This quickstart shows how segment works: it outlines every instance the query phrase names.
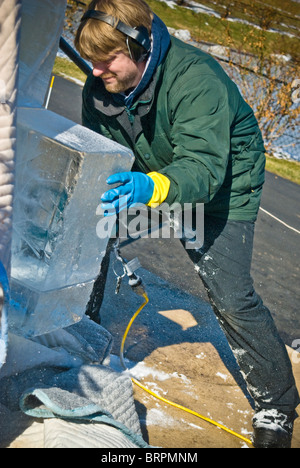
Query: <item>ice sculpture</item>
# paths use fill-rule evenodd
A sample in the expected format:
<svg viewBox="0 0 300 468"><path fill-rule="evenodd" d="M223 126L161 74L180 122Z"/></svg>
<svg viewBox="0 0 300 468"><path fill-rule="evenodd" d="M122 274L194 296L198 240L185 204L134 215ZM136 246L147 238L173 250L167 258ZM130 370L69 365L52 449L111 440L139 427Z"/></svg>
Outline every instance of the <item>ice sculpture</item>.
<svg viewBox="0 0 300 468"><path fill-rule="evenodd" d="M39 335L79 320L84 314L95 280L99 274L102 259L106 250L108 237L101 238L97 236L96 227L101 215L99 208L100 196L107 188L106 179L111 173L130 169L134 158L129 151L119 145L45 109L20 108L18 112L18 137L14 210L14 228L12 250L12 300L17 304L10 315L10 326L27 336Z"/></svg>
<svg viewBox="0 0 300 468"><path fill-rule="evenodd" d="M33 0L22 0L22 11L21 32L20 51L19 70L18 103L19 106L39 107L43 106L50 80L54 62L58 49L60 36L62 32L65 14L66 4L66 0L45 0L41 1Z"/></svg>
<svg viewBox="0 0 300 468"><path fill-rule="evenodd" d="M15 193L14 198L11 283L11 309L9 313L9 327L12 332L28 337L41 335L72 324L80 320L85 313L94 284L100 272L102 260L106 250L109 234L102 239L97 235L96 228L101 215L98 208L101 194L107 189L105 180L111 173L131 170L134 158L129 150L42 107L47 91L62 28L66 1L56 0L45 0L41 3L34 0L22 0L22 18L19 91L17 122L17 148Z"/></svg>

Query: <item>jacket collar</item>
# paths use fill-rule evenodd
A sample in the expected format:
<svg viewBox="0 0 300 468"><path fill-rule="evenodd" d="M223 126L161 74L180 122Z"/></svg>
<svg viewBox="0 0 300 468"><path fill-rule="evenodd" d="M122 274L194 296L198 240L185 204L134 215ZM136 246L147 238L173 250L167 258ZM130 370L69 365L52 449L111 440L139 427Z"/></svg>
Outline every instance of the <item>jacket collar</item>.
<svg viewBox="0 0 300 468"><path fill-rule="evenodd" d="M150 57L148 61L147 67L140 82L134 90L127 96L122 96L124 104L129 108L130 108L135 99L142 93L149 84L153 77L158 67L163 60L169 48L170 42L170 36L166 26L165 25L158 16L154 14L152 25L152 48Z"/></svg>

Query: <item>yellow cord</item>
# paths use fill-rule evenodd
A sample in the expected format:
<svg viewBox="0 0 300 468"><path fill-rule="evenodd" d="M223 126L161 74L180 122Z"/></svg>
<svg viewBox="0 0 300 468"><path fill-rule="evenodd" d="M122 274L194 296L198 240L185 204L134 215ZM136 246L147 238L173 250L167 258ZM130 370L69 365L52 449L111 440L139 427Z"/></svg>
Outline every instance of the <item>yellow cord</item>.
<svg viewBox="0 0 300 468"><path fill-rule="evenodd" d="M223 425L194 411L187 408L183 406L166 399L153 392L143 385L137 380L135 378L131 378L132 382L151 395L156 398L172 406L182 410L195 416L213 425L218 427L223 430L240 439L252 446L251 440L229 429ZM146 293L144 293L143 296L145 300L139 308L135 313L128 324L128 325L122 339L120 351L120 359L124 369L127 369L124 362L123 355L124 347L127 336L130 329L134 321L144 307L149 301L148 297Z"/></svg>
<svg viewBox="0 0 300 468"><path fill-rule="evenodd" d="M122 339L120 351L120 359L123 367L126 371L127 368L124 362L123 355L124 347L127 336L130 329L134 321L141 311L149 301L148 297L146 293L143 293L143 296L145 300L135 313L129 322Z"/></svg>

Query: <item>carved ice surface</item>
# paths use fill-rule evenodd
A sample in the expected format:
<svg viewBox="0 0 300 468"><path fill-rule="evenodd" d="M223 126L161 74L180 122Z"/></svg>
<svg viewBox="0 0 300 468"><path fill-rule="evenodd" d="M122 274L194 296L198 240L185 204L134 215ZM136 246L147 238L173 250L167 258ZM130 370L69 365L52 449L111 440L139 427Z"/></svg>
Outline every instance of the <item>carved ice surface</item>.
<svg viewBox="0 0 300 468"><path fill-rule="evenodd" d="M36 336L67 326L81 319L84 314L95 282L100 272L102 260L106 250L108 238L100 239L96 233L97 222L101 219L97 208L100 203L100 196L106 189L105 180L111 173L130 170L133 162L133 156L130 151L60 116L42 108L47 93L64 21L67 0L22 0L22 14L18 92L16 180L14 195L11 296L12 302L8 315L10 330L25 336Z"/></svg>
<svg viewBox="0 0 300 468"><path fill-rule="evenodd" d="M89 130L45 109L21 108L18 111L18 136L13 228L11 296L15 305L9 313L10 328L24 336L37 336L69 325L81 319L84 314L107 247L108 237L101 239L96 235L96 228L100 218L99 212L100 196L107 189L106 180L111 173L130 170L134 159L132 153L125 148Z"/></svg>
<svg viewBox="0 0 300 468"><path fill-rule="evenodd" d="M63 27L66 5L66 0L22 0L22 14L21 31L20 50L19 73L18 98L18 106L42 107L47 93L54 63L58 48L59 42Z"/></svg>

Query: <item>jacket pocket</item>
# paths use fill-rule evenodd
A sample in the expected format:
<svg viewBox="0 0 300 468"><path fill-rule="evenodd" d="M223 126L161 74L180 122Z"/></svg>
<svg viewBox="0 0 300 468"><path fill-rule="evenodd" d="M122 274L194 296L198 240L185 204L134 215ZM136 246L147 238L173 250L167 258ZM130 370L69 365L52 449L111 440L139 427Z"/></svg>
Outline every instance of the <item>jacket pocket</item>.
<svg viewBox="0 0 300 468"><path fill-rule="evenodd" d="M251 173L254 170L257 165L261 167L261 163L264 158L264 150L265 152L263 141L259 128L256 133L246 142L239 149L232 157L232 177L234 178L247 172ZM251 176L250 179L250 188L251 186Z"/></svg>

